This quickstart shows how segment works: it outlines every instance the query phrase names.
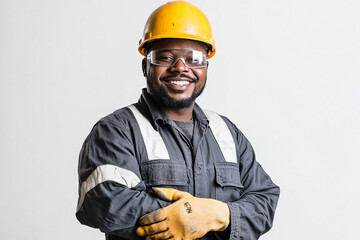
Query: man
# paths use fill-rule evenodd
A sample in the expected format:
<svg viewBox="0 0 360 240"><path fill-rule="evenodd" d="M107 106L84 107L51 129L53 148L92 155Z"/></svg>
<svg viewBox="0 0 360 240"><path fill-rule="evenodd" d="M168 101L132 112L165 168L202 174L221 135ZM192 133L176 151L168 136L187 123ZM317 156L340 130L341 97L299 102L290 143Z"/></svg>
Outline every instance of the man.
<svg viewBox="0 0 360 240"><path fill-rule="evenodd" d="M150 16L145 26L144 35L140 41L139 50L145 57L142 63L143 73L147 81L147 86L137 103L121 109L103 118L96 124L87 138L80 153L79 168L79 200L76 215L80 222L105 232L107 240L131 239L257 239L271 228L279 193L279 189L256 161L253 150L249 142L236 126L226 118L209 111L204 111L195 103L195 99L202 93L207 79L208 59L214 55L215 47L209 23L206 17L199 9L188 3L181 1L174 1L166 4L155 10Z"/></svg>

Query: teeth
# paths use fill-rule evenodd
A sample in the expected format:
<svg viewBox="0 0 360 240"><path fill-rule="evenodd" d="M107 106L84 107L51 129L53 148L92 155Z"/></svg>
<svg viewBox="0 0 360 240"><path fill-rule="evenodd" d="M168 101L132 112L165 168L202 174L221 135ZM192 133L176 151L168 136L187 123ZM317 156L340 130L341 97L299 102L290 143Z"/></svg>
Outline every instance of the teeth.
<svg viewBox="0 0 360 240"><path fill-rule="evenodd" d="M189 82L187 81L169 81L169 83L182 86L189 84Z"/></svg>

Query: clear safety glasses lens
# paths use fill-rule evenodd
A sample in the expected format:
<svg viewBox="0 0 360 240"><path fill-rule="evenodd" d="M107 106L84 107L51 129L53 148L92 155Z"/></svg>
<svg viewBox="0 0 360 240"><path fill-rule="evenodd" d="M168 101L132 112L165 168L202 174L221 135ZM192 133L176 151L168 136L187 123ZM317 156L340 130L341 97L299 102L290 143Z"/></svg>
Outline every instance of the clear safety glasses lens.
<svg viewBox="0 0 360 240"><path fill-rule="evenodd" d="M168 67L174 66L177 62L179 59L184 63L186 67L191 68L202 68L206 67L207 63L207 55L204 53L200 51L193 50L165 49L156 49L158 50L153 50L147 55L147 59L149 60L151 64L159 66Z"/></svg>

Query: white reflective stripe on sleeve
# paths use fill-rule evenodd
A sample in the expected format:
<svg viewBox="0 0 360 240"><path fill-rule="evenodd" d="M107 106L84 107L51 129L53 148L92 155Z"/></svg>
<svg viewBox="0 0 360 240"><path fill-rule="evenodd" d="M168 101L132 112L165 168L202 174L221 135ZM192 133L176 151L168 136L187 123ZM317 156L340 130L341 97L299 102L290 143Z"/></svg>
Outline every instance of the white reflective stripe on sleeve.
<svg viewBox="0 0 360 240"><path fill-rule="evenodd" d="M134 105L127 106L133 113L138 123L145 145L149 161L157 159L162 159L166 160L170 159L167 149L163 140L158 131L155 130L149 120L144 117Z"/></svg>
<svg viewBox="0 0 360 240"><path fill-rule="evenodd" d="M220 148L225 159L225 161L230 162L237 162L236 148L234 140L232 135L227 125L221 117L216 113L208 110L204 110L204 112L207 117L209 121L210 127L217 142Z"/></svg>
<svg viewBox="0 0 360 240"><path fill-rule="evenodd" d="M88 192L99 184L108 181L113 181L119 183L130 188L134 187L141 182L137 175L133 172L129 170L113 165L101 165L96 168L90 175L81 185L79 202L77 208L77 212L81 207L85 198L85 196Z"/></svg>

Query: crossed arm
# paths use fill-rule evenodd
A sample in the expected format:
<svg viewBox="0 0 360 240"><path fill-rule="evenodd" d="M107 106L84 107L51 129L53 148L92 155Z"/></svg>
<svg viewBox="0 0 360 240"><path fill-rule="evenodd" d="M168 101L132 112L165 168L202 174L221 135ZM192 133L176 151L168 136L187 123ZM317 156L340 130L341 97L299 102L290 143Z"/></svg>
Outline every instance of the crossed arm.
<svg viewBox="0 0 360 240"><path fill-rule="evenodd" d="M205 234L209 231L221 231L228 227L230 234L230 239L256 239L271 228L280 188L273 184L270 178L256 161L251 145L242 135L238 134L238 144L242 146L239 150L241 166L240 171L241 181L244 186L242 197L234 202L225 203L211 199L202 199L196 198L187 193L177 192L166 192L160 197L149 194L143 180L136 187L128 187L112 181L106 181L99 184L86 194L84 202L77 212L76 215L80 222L86 225L97 228L106 233L128 239L139 239L145 236L149 239L157 236L171 236L176 237L180 227L184 228L188 227L189 236L196 238ZM123 133L117 129L113 130L111 125L106 125L99 128L94 128L92 135L86 140L80 155L79 169L80 183L85 180L84 176L88 176L95 167L104 164L116 164L120 167L133 170L136 175L140 176L139 168L135 155L132 151L133 147L132 143L128 142L129 137L123 136L122 146L116 145ZM199 226L195 230L190 227ZM205 205L212 206L205 209ZM187 213L191 210L193 214ZM108 148L103 149L104 145Z"/></svg>

